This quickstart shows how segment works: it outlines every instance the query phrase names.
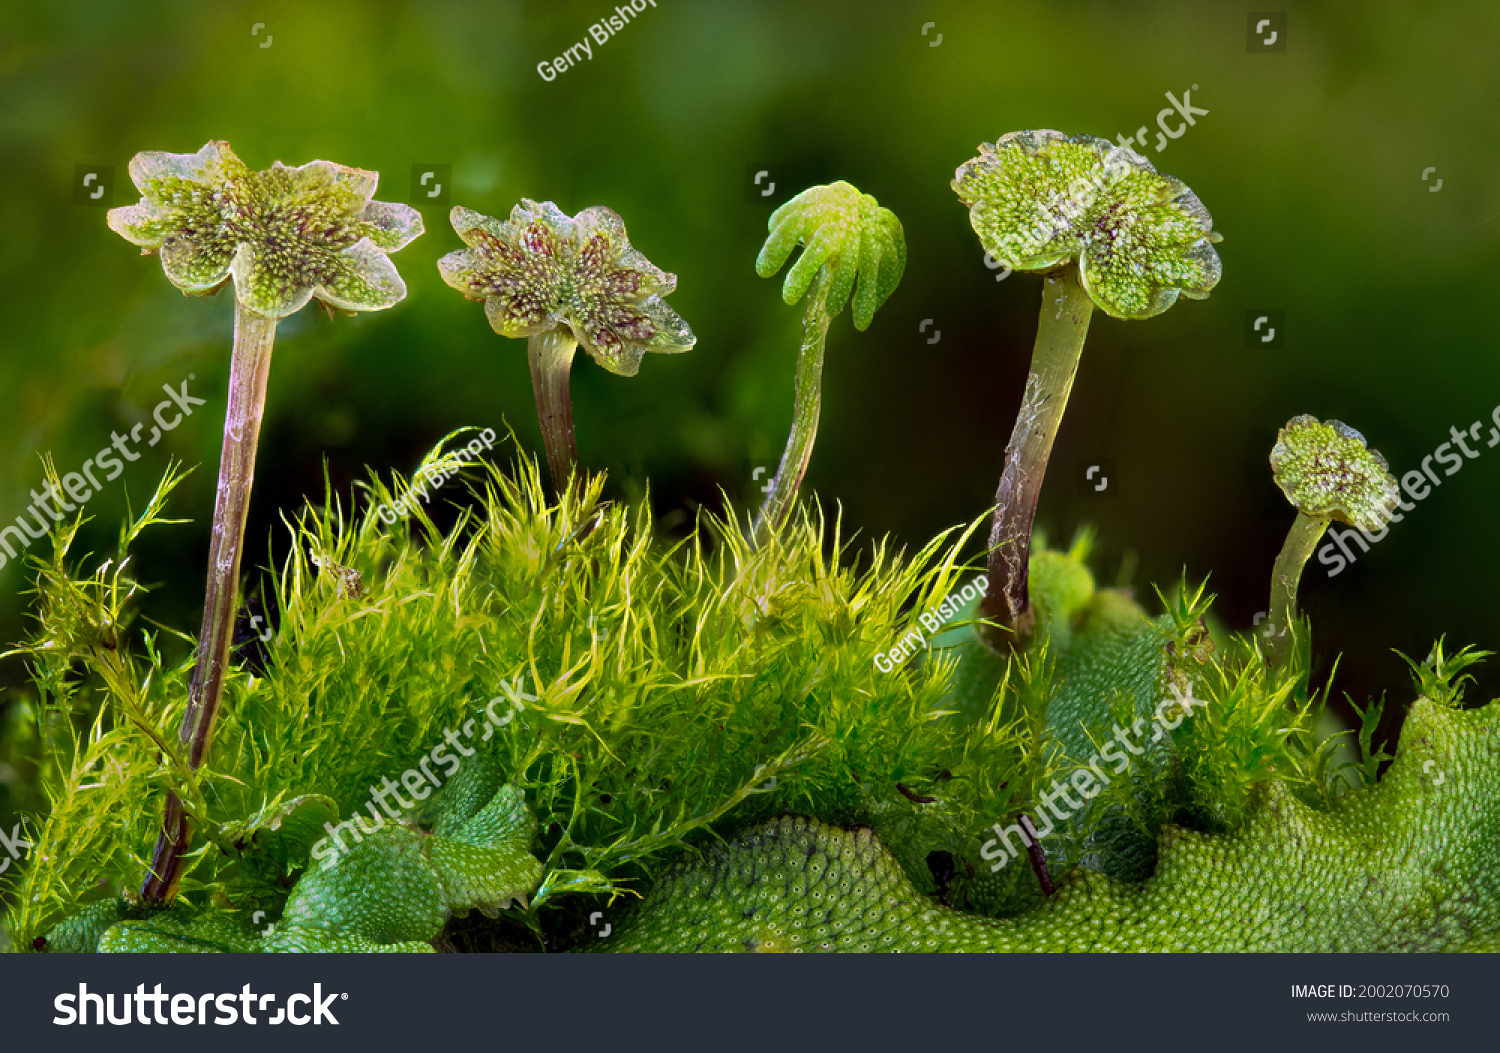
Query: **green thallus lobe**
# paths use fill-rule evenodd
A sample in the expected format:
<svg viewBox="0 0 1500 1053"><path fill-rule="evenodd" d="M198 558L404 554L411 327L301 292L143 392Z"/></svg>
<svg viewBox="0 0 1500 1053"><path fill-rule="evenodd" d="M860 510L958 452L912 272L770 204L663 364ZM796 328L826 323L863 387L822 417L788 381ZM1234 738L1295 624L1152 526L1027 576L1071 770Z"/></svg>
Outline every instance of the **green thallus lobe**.
<svg viewBox="0 0 1500 1053"><path fill-rule="evenodd" d="M1144 319L1164 312L1181 296L1204 299L1221 276L1211 217L1197 197L1177 179L1160 173L1136 152L1094 137L1039 130L1008 133L957 169L952 184L988 254L1016 270L1044 272L1045 280L1041 317L1022 404L1006 452L989 544L989 589L980 607L981 616L1001 627L981 626L981 636L995 650L1026 646L1035 628L1027 584L1031 529L1045 471L1078 366L1093 307L1120 319Z"/></svg>
<svg viewBox="0 0 1500 1053"><path fill-rule="evenodd" d="M692 348L697 340L688 325L662 298L676 290L676 276L660 270L630 245L622 219L610 209L595 205L570 218L553 203L523 199L506 222L457 206L449 215L454 229L468 247L445 255L437 264L444 280L471 300L483 302L493 330L503 336L527 339L534 394L554 488L563 491L578 461L569 388L571 361L580 342L599 365L621 376L635 376L645 352L678 353Z"/></svg>
<svg viewBox="0 0 1500 1053"><path fill-rule="evenodd" d="M1334 519L1373 534L1383 528L1399 500L1399 490L1383 456L1368 447L1363 435L1337 420L1321 422L1308 414L1293 418L1279 433L1269 460L1275 481L1298 513L1273 568L1267 630L1268 659L1279 666L1290 655L1293 642L1292 629L1298 620L1297 597L1300 574L1326 529Z"/></svg>
<svg viewBox="0 0 1500 1053"><path fill-rule="evenodd" d="M1492 847L1500 828L1500 782L1491 759L1500 747L1500 703L1466 712L1422 696L1410 708L1396 759L1377 785L1350 792L1332 810L1314 810L1278 779L1259 786L1249 820L1233 832L1209 835L1166 824L1159 835L1160 861L1148 881L1126 884L1084 867L1069 873L1046 903L1016 917L996 919L940 907L916 890L897 862L868 829L845 831L814 820L787 817L748 830L731 843L713 845L667 872L649 895L596 950L651 952L716 951L1096 952L1495 951L1500 945L1500 874Z"/></svg>
<svg viewBox="0 0 1500 1053"><path fill-rule="evenodd" d="M529 853L538 827L517 786L496 783L494 770L478 762L456 777L436 806L430 831L410 822L379 823L340 851L313 854L314 863L302 873L275 922L247 929L243 919L219 910L199 910L184 906L163 912L143 909L114 900L94 904L49 930L43 946L50 952L163 953L181 952L430 953L448 918L477 910L490 918L517 904L523 909L542 878L543 865ZM267 824L240 832L250 843L289 818L304 839L322 831L316 823L337 809L328 798L300 797L283 803ZM297 823L298 811L317 817Z"/></svg>
<svg viewBox="0 0 1500 1053"><path fill-rule="evenodd" d="M895 215L845 181L808 189L779 207L768 220L769 235L755 263L760 277L774 276L799 245L804 252L788 272L783 285L783 301L790 305L807 296L795 386L793 425L781 462L751 536L756 544L763 544L790 514L812 453L819 418L822 364L828 327L853 294L853 321L859 331L867 330L875 312L895 290L904 272L906 253L903 228Z"/></svg>
<svg viewBox="0 0 1500 1053"><path fill-rule="evenodd" d="M406 288L388 255L422 233L421 217L410 206L372 201L379 174L320 160L292 169L277 162L267 171L253 172L221 141L210 142L195 154L140 152L130 162L131 177L144 197L137 205L110 210L108 225L147 254L159 254L167 278L188 295L211 294L232 278L236 299L231 373L199 651L180 737L190 765L196 770L208 754L232 639L240 558L277 321L313 300L351 312L387 308L405 297ZM190 835L186 813L177 795L169 793L163 827L142 894L149 903L173 898Z"/></svg>

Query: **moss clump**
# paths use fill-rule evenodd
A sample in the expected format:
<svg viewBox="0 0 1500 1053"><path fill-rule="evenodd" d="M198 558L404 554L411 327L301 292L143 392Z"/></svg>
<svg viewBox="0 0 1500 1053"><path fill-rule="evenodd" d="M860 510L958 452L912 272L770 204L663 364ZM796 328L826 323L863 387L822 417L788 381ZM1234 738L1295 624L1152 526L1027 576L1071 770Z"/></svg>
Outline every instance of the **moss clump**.
<svg viewBox="0 0 1500 1053"><path fill-rule="evenodd" d="M499 914L508 937L559 950L594 941L582 919L629 893L668 903L683 879L661 877L674 858L702 850L750 875L755 855L721 855L715 843L791 813L831 826L797 826L818 847L841 839L837 827L868 826L857 855L878 882L881 915L985 936L997 950L1066 916L1068 945L1110 946L1110 919L1135 909L1143 934L1167 911L1188 910L1198 926L1150 938L1226 949L1253 938L1280 944L1450 947L1494 933L1493 906L1457 883L1494 880L1493 708L1470 715L1419 702L1409 732L1449 773L1439 794L1409 758L1372 790L1373 763L1351 778L1312 733L1321 705L1296 662L1269 668L1251 641L1207 638L1203 589L1174 591L1154 619L1120 591L1094 589L1085 544L1033 554L1041 633L1030 649L1005 659L984 648L952 596L975 578L961 556L978 524L943 535L910 557L877 542L857 552L813 509L753 550L731 523L703 517L688 540L668 545L655 536L647 509L601 502L599 478L549 498L533 461L471 475L471 496L450 531L438 530L419 501L406 525L388 528L373 510L410 494L404 479L370 479L370 511L352 519L334 503L298 514L273 591L280 624L257 671L232 670L219 745L206 768L189 770L166 732L180 721L191 656L168 660L163 636L131 628L140 591L125 572L129 542L161 519L173 476L122 538L121 556L87 575L68 562L74 527L62 525L39 572L39 625L27 644L48 732L41 763L52 808L11 891L10 925L21 948L140 950L424 950L441 941L445 918L471 910ZM1025 856L993 870L994 828L1040 812L1113 732L1174 713L1125 773L1051 822L1040 842L1061 892L1045 905ZM205 846L190 856L175 909L147 909L119 897L141 879L164 793L186 801ZM1471 652L1438 652L1417 670L1425 696L1455 707ZM380 815L386 826L327 861L330 832ZM1253 907L1277 921L1262 933L1225 920ZM874 661L916 632L925 644L894 665ZM1322 904L1323 914L1298 929L1289 903ZM1187 687L1201 705L1179 714L1170 701ZM944 636L927 636L934 610L948 617ZM732 897L707 906L762 911ZM950 917L926 896L963 908Z"/></svg>
<svg viewBox="0 0 1500 1053"><path fill-rule="evenodd" d="M531 461L473 478L472 502L449 532L438 531L421 505L394 533L372 510L353 521L334 504L299 514L273 590L279 617L263 676L232 670L215 753L204 770L186 771L166 730L179 722L189 659L166 660L157 634L122 635L113 649L96 644L99 624L128 625L136 595L128 578L82 574L69 564L70 535L59 535L42 577L42 624L27 645L50 719L93 731L101 747L69 743L47 758L52 812L16 893L11 923L20 943L41 935L98 896L133 887L141 877L161 795L172 787L188 805L209 846L189 859L179 898L185 907L280 919L316 872L311 852L320 823L292 838L267 820L289 801L321 799L334 826L367 807L374 789L442 756L516 787L541 827L527 848L545 867L527 906L506 908L544 938L565 930L594 897L644 888L667 857L722 822L755 821L798 808L850 823L884 813L892 823L928 809L903 797L898 781L921 794L943 780L945 807L922 816L924 835L955 851L972 838L973 802L1010 778L1024 754L1016 729L1004 724L965 757L966 729L942 715L949 668L940 661L882 673L873 662L961 580L964 533L955 530L909 558L878 544L853 557L837 528L812 512L752 551L730 523L705 519L686 544L659 545L646 510L600 501L600 478L550 499ZM390 505L410 492L405 481L373 479L370 506ZM439 817L423 805L400 817L423 836L445 834ZM354 570L366 586L356 595L332 567ZM100 773L105 753L120 760Z"/></svg>

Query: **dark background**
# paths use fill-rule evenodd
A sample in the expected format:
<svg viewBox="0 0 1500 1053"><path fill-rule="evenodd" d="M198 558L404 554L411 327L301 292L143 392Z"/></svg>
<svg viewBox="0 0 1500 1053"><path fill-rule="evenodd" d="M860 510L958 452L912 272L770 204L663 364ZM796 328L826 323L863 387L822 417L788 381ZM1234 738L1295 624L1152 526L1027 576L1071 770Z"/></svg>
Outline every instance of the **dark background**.
<svg viewBox="0 0 1500 1053"><path fill-rule="evenodd" d="M981 142L1024 127L1115 137L1154 124L1169 92L1210 112L1149 160L1191 185L1214 215L1225 276L1211 297L1139 323L1096 314L1038 519L1061 542L1084 522L1099 527L1096 572L1106 584L1137 560L1136 586L1209 576L1226 623L1246 628L1267 602L1270 566L1294 515L1271 481L1266 459L1280 424L1303 412L1360 428L1399 475L1500 403L1492 308L1500 214L1496 68L1500 6L1486 3L1280 4L1284 50L1252 49L1247 6L1215 3L761 2L661 0L603 45L585 34L614 7L604 0L520 3L61 3L7 6L0 18L0 291L0 522L24 513L45 452L71 472L183 382L208 404L86 506L92 522L77 552L110 553L128 492L138 509L172 456L201 466L170 506L192 524L154 529L141 542L137 574L162 586L146 602L154 620L197 632L229 356L232 297L185 298L105 224L104 208L73 203L78 165L112 166L114 206L137 200L125 167L139 149L190 152L221 137L253 168L325 159L381 172L380 200L411 201L414 164L451 165L451 201L502 217L522 196L556 201L568 213L605 203L623 215L634 245L680 281L671 301L700 338L686 356L649 356L635 379L612 376L579 354L572 381L581 458L625 497L649 490L658 514L760 498L755 468L774 468L788 429L800 313L752 269L772 207L810 184L847 178L903 220L910 254L905 280L865 334L841 315L829 336L821 433L807 483L868 539L889 533L911 547L988 506L1026 372L1042 283L1029 274L997 282L947 182ZM423 205L428 233L393 257L411 291L393 310L330 321L309 308L280 325L258 468L246 568L285 554L281 512L322 496L323 463L345 499L366 468L410 472L426 447L456 426L514 427L522 447L541 453L523 342L505 340L436 273L437 257L460 246L441 208ZM1310 563L1302 587L1322 671L1342 652L1335 692L1410 697L1395 647L1419 659L1446 632L1451 645L1500 643L1500 566L1489 548L1500 452L1485 450L1368 553L1334 579ZM0 643L25 633L25 580L14 562L0 573ZM594 57L547 83L535 67L586 38ZM1247 317L1282 310L1279 347L1247 344ZM0 662L0 691L28 692L21 662ZM756 199L749 181L762 168L777 172L776 193ZM1092 463L1110 469L1103 496L1079 484ZM1480 689L1490 698L1500 679L1482 667Z"/></svg>
<svg viewBox="0 0 1500 1053"><path fill-rule="evenodd" d="M250 992L277 995L255 1024L216 1025L217 1007L207 1010L204 1028L171 1027L165 1040L175 1046L207 1038L217 1053L302 1050L415 1048L431 1043L436 1022L454 1042L494 1042L497 1031L524 1048L544 1048L558 1039L559 1021L599 1021L618 1046L666 1051L699 1050L708 1036L715 1051L764 1051L767 1026L726 1026L725 993L774 1013L778 1048L798 1053L836 1048L917 1049L932 1045L935 1029L959 1048L1042 1048L1058 1034L1060 1021L1139 1027L1143 1006L1172 993L1171 1025L1179 1034L1205 1037L1221 1053L1327 1051L1331 1037L1357 1032L1363 1053L1405 1053L1435 1033L1463 1048L1483 1048L1491 1033L1494 958L1484 954L1408 956L1345 954L1153 955L1149 968L1122 969L1116 958L1103 955L1031 955L1019 969L1014 955L796 955L768 961L749 955L637 955L626 969L609 956L583 954L470 956L344 955L158 955L151 958L148 988L170 993ZM122 955L39 955L3 961L12 967L0 1002L7 1010L7 1037L18 1047L73 1051L160 1045L162 1032L94 1024L59 1026L55 998L86 984L90 993L125 994L144 980L139 957ZM1299 998L1293 987L1311 984L1420 984L1442 989L1426 999ZM266 1023L295 993L339 994L329 1007L339 1025L266 1027ZM1371 1022L1358 1017L1370 1013L1445 1014L1442 1022ZM1352 1021L1309 1022L1309 1013L1355 1014ZM816 997L788 998L787 990L816 992ZM1088 1013L1080 1013L1079 991L1087 991Z"/></svg>

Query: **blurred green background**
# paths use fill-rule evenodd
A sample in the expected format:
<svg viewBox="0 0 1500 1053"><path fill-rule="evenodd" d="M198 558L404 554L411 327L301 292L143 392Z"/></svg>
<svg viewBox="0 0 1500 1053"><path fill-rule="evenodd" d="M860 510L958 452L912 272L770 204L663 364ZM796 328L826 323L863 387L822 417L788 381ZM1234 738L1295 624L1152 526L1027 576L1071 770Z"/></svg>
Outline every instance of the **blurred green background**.
<svg viewBox="0 0 1500 1053"><path fill-rule="evenodd" d="M847 178L902 218L910 250L906 279L865 334L839 318L829 341L821 431L807 484L868 539L889 533L912 547L989 505L1024 378L1041 292L1035 275L996 280L947 182L980 142L1023 127L1115 137L1148 125L1148 159L1192 186L1215 216L1225 276L1211 297L1139 323L1096 315L1038 519L1060 541L1085 522L1098 526L1100 578L1127 572L1138 587L1209 575L1225 621L1244 628L1267 603L1269 568L1293 517L1265 462L1279 425L1300 412L1341 419L1363 431L1400 474L1500 404L1493 312L1500 212L1500 89L1493 78L1500 5L1467 3L1281 4L1285 51L1252 50L1245 6L1206 3L760 2L661 0L601 45L587 31L614 8L607 0L409 3L133 2L8 5L0 19L0 181L4 322L0 334L0 524L24 513L48 452L65 473L148 415L170 383L210 402L89 503L84 552L109 553L129 493L138 509L172 456L201 466L171 505L192 524L156 529L143 540L137 574L161 586L147 601L151 618L193 633L198 623L230 346L231 297L185 298L105 224L104 208L74 202L78 166L112 166L111 205L136 201L125 166L138 149L189 152L223 138L254 168L324 159L380 171L382 200L413 201L413 165L451 165L451 201L502 217L522 196L556 201L567 213L605 203L623 215L634 245L680 281L672 302L700 338L686 356L650 356L635 379L611 376L580 354L572 379L581 460L608 471L618 496L650 491L658 515L760 499L755 468L774 468L789 426L800 313L752 269L771 208L807 185ZM442 208L421 200L428 232L394 257L411 295L391 311L329 321L311 308L280 325L260 453L247 568L285 554L279 514L322 495L323 463L346 501L366 468L410 472L427 446L458 425L513 427L526 450L541 452L523 342L503 340L436 272L435 260L459 245ZM1391 647L1421 659L1434 639L1500 645L1500 562L1488 554L1500 449L1484 451L1336 578L1310 564L1302 590L1323 672L1342 653L1335 691L1406 698L1407 678ZM25 579L15 561L0 571L0 642L25 633ZM1206 114L1158 151L1156 114L1185 91ZM548 83L536 68L586 38L593 56ZM1247 343L1247 317L1282 310L1278 348ZM0 690L26 695L24 667L0 662ZM1096 494L1081 479L1091 463L1108 466L1109 488ZM759 169L774 172L775 194L759 198L750 182ZM0 734L19 735L14 700ZM1480 671L1486 698L1500 679Z"/></svg>

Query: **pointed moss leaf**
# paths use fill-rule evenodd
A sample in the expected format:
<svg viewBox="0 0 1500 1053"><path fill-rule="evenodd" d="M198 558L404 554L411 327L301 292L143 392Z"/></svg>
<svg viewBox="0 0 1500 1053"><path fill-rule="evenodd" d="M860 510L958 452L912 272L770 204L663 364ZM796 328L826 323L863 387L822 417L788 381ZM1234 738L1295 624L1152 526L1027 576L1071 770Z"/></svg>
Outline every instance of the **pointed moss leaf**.
<svg viewBox="0 0 1500 1053"><path fill-rule="evenodd" d="M468 247L443 256L437 265L444 280L471 300L483 301L493 330L507 337L527 337L565 326L599 364L619 375L635 376L645 352L678 353L692 348L697 340L688 325L662 298L675 291L676 277L659 269L630 245L622 219L610 209L595 205L570 218L554 204L523 199L506 222L460 207L453 207L450 218L455 230Z"/></svg>
<svg viewBox="0 0 1500 1053"><path fill-rule="evenodd" d="M1473 682L1473 677L1462 671L1492 656L1493 652L1466 647L1451 656L1445 654L1445 639L1440 638L1424 661L1419 663L1398 651L1394 652L1403 659L1411 670L1414 687L1418 693L1441 704L1455 708L1461 705L1466 685Z"/></svg>
<svg viewBox="0 0 1500 1053"><path fill-rule="evenodd" d="M109 226L136 245L159 254L167 277L185 292L203 294L232 276L237 300L247 309L266 318L280 318L301 309L312 297L345 310L375 310L392 306L404 297L407 289L388 256L422 232L421 216L409 206L371 201L379 178L376 173L317 160L293 169L276 162L266 171L253 172L234 155L226 142L213 141L193 155L143 151L131 161L130 174L143 196L139 204L109 211Z"/></svg>
<svg viewBox="0 0 1500 1053"><path fill-rule="evenodd" d="M670 870L643 904L599 951L1233 951L1276 952L1493 950L1500 942L1500 859L1492 848L1500 837L1500 702L1476 711L1453 711L1419 698L1409 714L1397 759L1377 786L1351 792L1332 812L1316 812L1275 781L1261 788L1256 809L1243 829L1217 836L1164 827L1158 869L1142 886L1123 884L1091 870L1075 871L1045 904L1015 918L993 921L938 906L912 888L903 871L868 830L845 831L809 819L785 818L751 830L730 845L708 847L701 859Z"/></svg>
<svg viewBox="0 0 1500 1053"><path fill-rule="evenodd" d="M1387 461L1376 451L1369 449L1363 435L1337 420L1321 422L1308 414L1291 419L1280 431L1270 459L1275 481L1287 498L1299 511L1309 516L1333 518L1372 534L1383 529L1401 498L1396 481L1389 473Z"/></svg>
<svg viewBox="0 0 1500 1053"><path fill-rule="evenodd" d="M440 881L426 856L426 835L388 823L336 855L320 869L311 869L302 876L287 901L281 924L325 930L332 933L361 935L382 944L435 938L447 917L446 901Z"/></svg>
<svg viewBox="0 0 1500 1053"><path fill-rule="evenodd" d="M875 312L895 290L904 272L906 253L903 228L895 215L845 181L810 188L779 207L768 220L769 234L755 264L761 278L775 274L800 244L804 253L789 270L783 285L783 300L792 305L802 298L819 274L825 275L825 302L830 316L841 311L859 282L853 309L854 326L862 331L870 327Z"/></svg>
<svg viewBox="0 0 1500 1053"><path fill-rule="evenodd" d="M1097 306L1115 318L1148 318L1167 310L1180 295L1201 300L1218 282L1221 271L1210 214L1197 197L1176 178L1161 174L1135 151L1088 135L1067 136L1052 130L1016 131L979 146L980 155L958 167L952 184L987 252L1016 270L1049 270L1076 260L1083 286Z"/></svg>

